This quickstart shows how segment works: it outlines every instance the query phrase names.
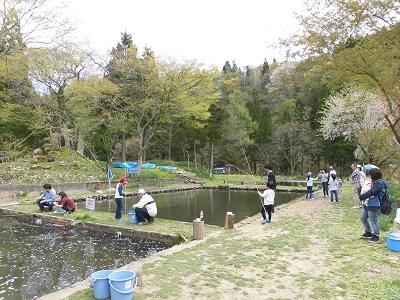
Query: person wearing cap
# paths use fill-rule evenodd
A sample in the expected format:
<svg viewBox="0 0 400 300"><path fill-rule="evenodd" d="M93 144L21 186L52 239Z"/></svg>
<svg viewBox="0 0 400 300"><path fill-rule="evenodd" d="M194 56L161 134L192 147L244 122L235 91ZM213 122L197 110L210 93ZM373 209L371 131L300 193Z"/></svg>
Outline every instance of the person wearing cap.
<svg viewBox="0 0 400 300"><path fill-rule="evenodd" d="M51 184L44 184L43 187L44 191L43 192L36 200L36 205L37 203L40 209L40 212L43 212L45 206L48 206L49 210L49 211L53 211L53 207L54 203L56 200L56 192L54 188L52 188Z"/></svg>
<svg viewBox="0 0 400 300"><path fill-rule="evenodd" d="M332 174L337 175L337 172L335 171L333 166L330 166L329 169L330 169L329 174L330 178Z"/></svg>
<svg viewBox="0 0 400 300"><path fill-rule="evenodd" d="M308 195L310 195L310 200L314 199L313 190L313 182L314 180L318 180L318 175L316 178L312 178L312 173L308 171L306 181L307 189L306 196L306 200L308 200Z"/></svg>
<svg viewBox="0 0 400 300"><path fill-rule="evenodd" d="M123 175L120 179L120 182L117 184L115 194L115 199L117 206L115 217L115 220L121 222L125 222L125 221L123 218L122 220L123 202L123 198L126 194L126 188L125 186L128 182L127 178L124 176Z"/></svg>
<svg viewBox="0 0 400 300"><path fill-rule="evenodd" d="M154 200L150 195L146 193L144 189L140 188L138 191L139 202L133 206L134 209L136 214L137 220L138 221L137 225L143 225L148 224L154 221L154 218L157 214L157 208L156 204Z"/></svg>
<svg viewBox="0 0 400 300"><path fill-rule="evenodd" d="M59 195L61 201L59 205L56 201L54 204L55 207L62 208L65 212L65 214L70 214L75 211L75 202L70 198L67 195L64 191L62 191L58 193L58 197Z"/></svg>

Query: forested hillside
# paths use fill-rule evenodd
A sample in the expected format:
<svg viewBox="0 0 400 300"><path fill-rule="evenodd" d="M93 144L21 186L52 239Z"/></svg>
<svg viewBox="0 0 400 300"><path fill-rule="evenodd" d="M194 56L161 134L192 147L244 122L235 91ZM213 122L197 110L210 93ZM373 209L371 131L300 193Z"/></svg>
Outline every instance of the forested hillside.
<svg viewBox="0 0 400 300"><path fill-rule="evenodd" d="M170 58L159 58L150 46L140 50L135 44L135 37L128 32L121 33L121 41L113 47L107 58L102 57L88 46L72 39L74 29L52 10L46 11L44 5L31 6L29 0L12 2L1 11L4 22L0 30L0 151L5 151L14 159L29 155L37 148L49 147L75 150L94 160L105 161L137 161L140 167L142 162L153 159L194 162L210 169L230 164L234 165L232 171L262 174L264 163L272 163L275 172L284 175L302 174L334 165L340 173L348 174L351 162L372 163L384 167L399 164L400 124L400 96L399 91L400 45L399 2L394 0L376 1L304 1L305 13L298 16L299 30L280 44L289 54L286 61L261 61L259 66L250 66L243 62L229 61L221 62L221 70L208 68L194 59L183 62ZM31 37L40 37L39 28L28 23L40 18L42 30L52 28L53 39L44 43ZM39 18L25 19L28 14Z"/></svg>

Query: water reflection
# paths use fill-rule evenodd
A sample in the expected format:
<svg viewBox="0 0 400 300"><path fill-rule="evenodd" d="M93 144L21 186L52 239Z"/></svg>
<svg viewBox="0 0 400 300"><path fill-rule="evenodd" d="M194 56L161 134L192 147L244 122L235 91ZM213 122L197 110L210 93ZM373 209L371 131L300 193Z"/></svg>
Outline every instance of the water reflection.
<svg viewBox="0 0 400 300"><path fill-rule="evenodd" d="M178 191L169 193L155 194L152 195L157 204L158 212L158 218L188 222L192 222L196 218L198 218L201 210L203 210L205 221L208 224L219 226L224 226L225 220L226 212L230 211L235 214L235 222L238 222L250 216L257 214L261 209L262 203L256 191L244 191L225 189L201 189L199 190ZM114 199L100 201L96 202L96 210L115 214L116 206ZM275 198L275 207L299 197L299 193L281 192L278 191ZM138 201L138 197L129 197L126 199L127 207L127 211ZM84 209L85 203L80 203L77 205Z"/></svg>
<svg viewBox="0 0 400 300"><path fill-rule="evenodd" d="M45 224L39 225L22 223L8 218L0 218L0 229L2 233L0 240L0 299L35 299L46 294L63 288L89 277L94 271L118 268L126 264L147 256L149 252L159 251L172 246L163 243L125 238L118 239L112 236L100 233L94 233L79 229L71 229L66 231L60 227Z"/></svg>

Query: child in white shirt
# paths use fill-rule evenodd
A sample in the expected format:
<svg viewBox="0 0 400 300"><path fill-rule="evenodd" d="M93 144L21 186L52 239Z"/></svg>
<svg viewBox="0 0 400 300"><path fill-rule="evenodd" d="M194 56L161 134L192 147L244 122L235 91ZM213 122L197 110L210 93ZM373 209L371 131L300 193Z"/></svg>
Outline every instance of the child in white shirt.
<svg viewBox="0 0 400 300"><path fill-rule="evenodd" d="M263 220L261 224L263 225L266 223L271 223L272 213L274 207L274 203L275 193L273 189L273 182L268 180L267 185L267 189L262 193L258 192L259 195L264 198L264 205L262 209L261 210L261 214L263 218ZM266 217L266 211L268 214L268 220Z"/></svg>
<svg viewBox="0 0 400 300"><path fill-rule="evenodd" d="M318 176L314 179L315 178L311 178L312 173L310 171L307 175L307 180L306 178L307 185L306 200L308 200L308 195L310 195L310 200L314 199L313 188L313 182L314 180L318 180Z"/></svg>
<svg viewBox="0 0 400 300"><path fill-rule="evenodd" d="M333 197L335 194L336 205L338 202L338 191L339 183L337 179L335 174L332 174L329 181L330 190L331 198L330 203L333 204Z"/></svg>

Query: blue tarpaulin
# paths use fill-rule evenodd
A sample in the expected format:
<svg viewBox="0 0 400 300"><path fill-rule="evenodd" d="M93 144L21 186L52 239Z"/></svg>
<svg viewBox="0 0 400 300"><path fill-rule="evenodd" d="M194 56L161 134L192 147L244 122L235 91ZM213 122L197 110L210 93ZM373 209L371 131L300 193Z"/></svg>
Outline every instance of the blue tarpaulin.
<svg viewBox="0 0 400 300"><path fill-rule="evenodd" d="M177 167L167 166L159 166L158 168L170 171L173 170L177 170L178 168Z"/></svg>
<svg viewBox="0 0 400 300"><path fill-rule="evenodd" d="M127 162L123 163L119 162L114 162L113 166L116 168L137 168L138 164L139 163L133 162Z"/></svg>
<svg viewBox="0 0 400 300"><path fill-rule="evenodd" d="M143 163L142 165L142 169L152 169L156 168L156 165L154 164L147 163Z"/></svg>

